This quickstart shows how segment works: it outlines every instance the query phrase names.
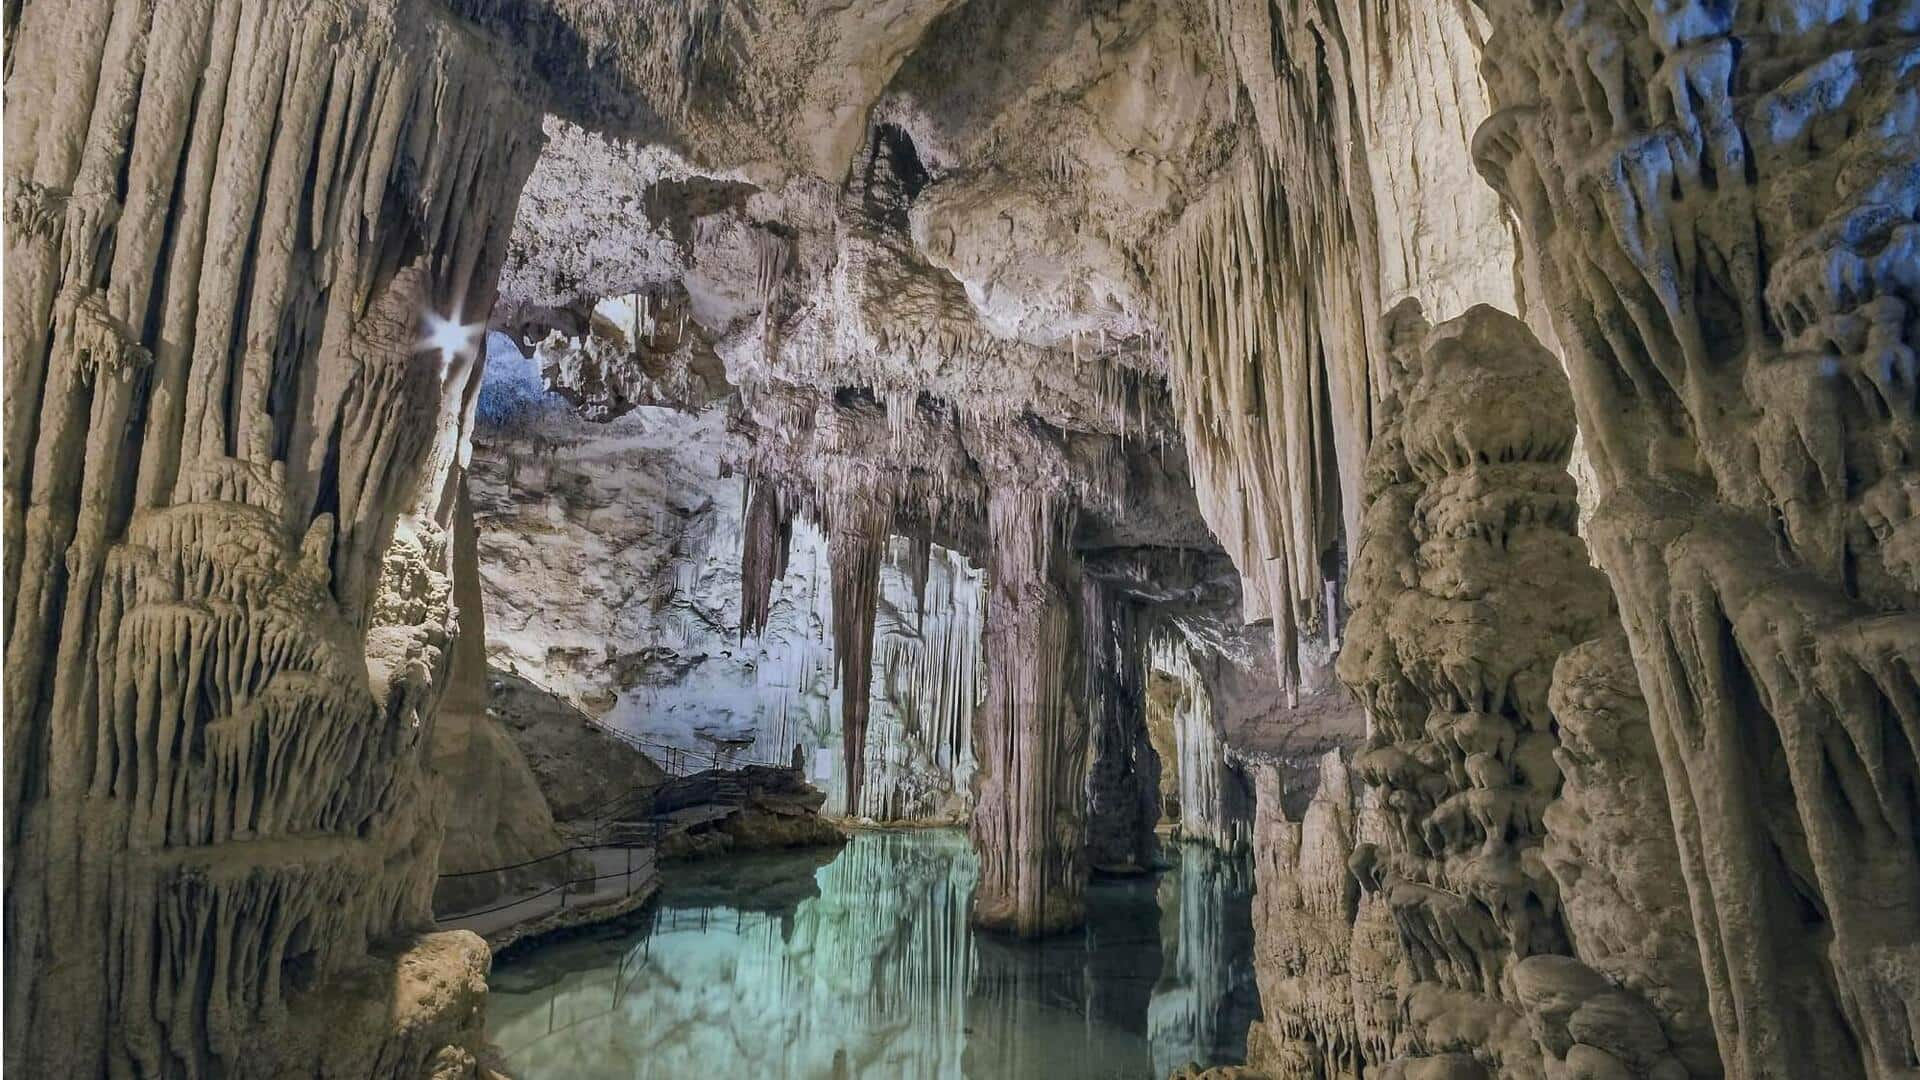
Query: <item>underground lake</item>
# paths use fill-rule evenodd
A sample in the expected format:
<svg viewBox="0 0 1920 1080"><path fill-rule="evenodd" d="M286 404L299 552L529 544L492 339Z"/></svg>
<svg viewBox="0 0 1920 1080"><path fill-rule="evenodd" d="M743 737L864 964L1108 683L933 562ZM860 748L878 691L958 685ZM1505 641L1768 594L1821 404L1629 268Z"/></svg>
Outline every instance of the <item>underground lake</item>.
<svg viewBox="0 0 1920 1080"><path fill-rule="evenodd" d="M513 1075L530 1080L692 1076L1078 1078L1161 1077L1190 1062L1206 1065L1244 1060L1246 1033L1259 1008L1251 964L1251 875L1247 863L1198 844L1165 844L1162 870L1135 878L1095 878L1087 892L1087 923L1079 932L1028 942L972 929L967 912L978 873L976 856L961 831L929 830L859 831L841 849L737 856L672 869L655 902L623 923L508 954L495 963L488 1011L492 1037Z"/></svg>

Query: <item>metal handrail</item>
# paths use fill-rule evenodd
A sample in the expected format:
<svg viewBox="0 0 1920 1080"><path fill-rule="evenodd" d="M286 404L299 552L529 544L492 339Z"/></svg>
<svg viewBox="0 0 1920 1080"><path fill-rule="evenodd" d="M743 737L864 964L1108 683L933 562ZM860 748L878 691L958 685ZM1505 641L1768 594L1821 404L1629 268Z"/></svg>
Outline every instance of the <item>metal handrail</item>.
<svg viewBox="0 0 1920 1080"><path fill-rule="evenodd" d="M622 850L628 853L628 864L623 870L605 874L599 873L597 866L592 876L567 879L542 891L488 908L452 913L443 918L436 915L436 923L445 924L497 913L537 901L560 893L559 909L566 908L568 894L574 887L585 884L597 885L600 881L626 877L630 896L633 871L657 864L656 850L660 828L659 823L651 823L652 846L637 843L577 845L541 858L505 867L443 875L442 878L465 877L523 867L579 851ZM637 868L632 861L632 852L641 849L647 850L648 860Z"/></svg>
<svg viewBox="0 0 1920 1080"><path fill-rule="evenodd" d="M642 810L650 811L660 792L677 782L707 772L731 771L746 767L791 768L791 763L782 764L740 759L728 754L724 759L717 749L705 755L713 763L709 768L677 773L672 766L684 767L688 760L697 760L700 752L633 735L588 716L587 722L643 752L650 748L666 752L669 764L661 766L668 775L662 780L637 784L588 810L582 816L591 820L590 842L573 844L543 856L500 866L437 875L439 879L458 879L508 872L584 852L658 847L665 823L650 815L641 820ZM561 908L565 907L567 891L572 887L622 875L596 875L592 877L568 879L546 890L493 907L449 916L449 921L483 916L539 900L561 892ZM625 873L631 879L631 861Z"/></svg>

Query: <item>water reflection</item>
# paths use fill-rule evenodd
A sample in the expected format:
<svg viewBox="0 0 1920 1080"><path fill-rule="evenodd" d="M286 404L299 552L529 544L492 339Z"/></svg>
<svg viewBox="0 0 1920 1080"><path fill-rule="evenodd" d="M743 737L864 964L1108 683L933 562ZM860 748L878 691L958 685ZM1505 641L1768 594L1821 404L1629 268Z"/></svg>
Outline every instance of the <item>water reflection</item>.
<svg viewBox="0 0 1920 1080"><path fill-rule="evenodd" d="M511 1073L524 1079L721 1075L765 1077L1162 1077L1179 1064L1239 1061L1257 1004L1250 967L1250 879L1242 864L1187 845L1159 878L1093 882L1085 931L1031 944L973 932L966 917L978 867L963 833L942 831L862 832L824 866L804 855L744 856L679 871L646 920L628 929L548 946L495 966L489 1016Z"/></svg>

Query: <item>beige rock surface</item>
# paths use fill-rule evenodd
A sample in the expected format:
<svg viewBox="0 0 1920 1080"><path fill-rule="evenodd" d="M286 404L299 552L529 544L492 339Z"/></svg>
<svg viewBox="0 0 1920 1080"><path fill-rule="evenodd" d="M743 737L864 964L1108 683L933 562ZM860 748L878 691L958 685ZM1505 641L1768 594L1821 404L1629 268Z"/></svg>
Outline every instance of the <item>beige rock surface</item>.
<svg viewBox="0 0 1920 1080"><path fill-rule="evenodd" d="M476 318L490 307L513 204L540 142L531 112L474 41L416 5L376 1L318 5L197 3L8 5L5 537L6 1068L19 1076L415 1074L446 1044L475 1045L486 952L406 957L398 989L382 981L395 947L427 923L440 813L425 755L455 627L447 577L446 512L460 468L464 410L479 383L472 347L421 348L435 318ZM335 1029L326 1013L336 1001L355 1022ZM378 1007L397 993L410 1003L398 1018Z"/></svg>

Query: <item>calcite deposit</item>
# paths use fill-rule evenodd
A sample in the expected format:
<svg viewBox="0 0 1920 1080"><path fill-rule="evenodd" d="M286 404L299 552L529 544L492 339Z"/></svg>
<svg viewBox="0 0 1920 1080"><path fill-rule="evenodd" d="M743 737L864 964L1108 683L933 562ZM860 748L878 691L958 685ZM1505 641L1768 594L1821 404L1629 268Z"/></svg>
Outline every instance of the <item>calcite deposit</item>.
<svg viewBox="0 0 1920 1080"><path fill-rule="evenodd" d="M25 1076L417 1073L445 1045L476 1045L478 1025L440 1010L476 1010L486 960L426 937L440 822L434 778L423 762L457 619L449 596L447 526L478 369L471 344L419 344L432 319L477 319L490 308L516 196L540 144L535 115L471 38L412 4L287 5L234 2L35 4L7 8L6 508L6 1068ZM460 995L392 993L414 976L465 982Z"/></svg>
<svg viewBox="0 0 1920 1080"><path fill-rule="evenodd" d="M1920 482L1913 316L1920 158L1913 12L1874 0L1378 6L1343 0L23 0L5 5L5 1066L29 1076L475 1075L485 955L430 928L437 868L491 870L537 853L607 792L694 761L795 767L835 817L966 825L981 868L965 918L1026 937L1078 927L1090 874L1153 871L1165 833L1252 857L1261 1019L1248 1039L1250 1068L1299 1077L1905 1077L1920 1069ZM467 901L535 882L504 870L475 876Z"/></svg>

